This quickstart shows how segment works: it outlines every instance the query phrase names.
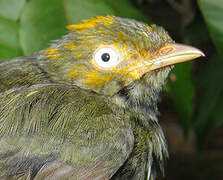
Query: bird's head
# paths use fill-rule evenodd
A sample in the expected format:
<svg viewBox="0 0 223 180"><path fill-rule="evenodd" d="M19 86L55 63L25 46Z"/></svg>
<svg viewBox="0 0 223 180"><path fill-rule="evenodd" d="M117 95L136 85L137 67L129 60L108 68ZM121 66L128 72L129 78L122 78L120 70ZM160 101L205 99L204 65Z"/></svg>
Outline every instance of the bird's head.
<svg viewBox="0 0 223 180"><path fill-rule="evenodd" d="M159 88L163 83L167 76L171 66L176 63L187 61L203 55L202 52L195 48L175 43L164 29L155 25L149 26L143 23L134 20L110 16L102 16L87 20L80 24L66 26L70 32L60 40L55 43L48 49L43 51L40 58L47 62L46 70L52 75L53 79L68 84L76 85L82 88L92 90L97 93L112 96L121 91L121 90L134 84L145 84L145 87L150 84L155 87Z"/></svg>

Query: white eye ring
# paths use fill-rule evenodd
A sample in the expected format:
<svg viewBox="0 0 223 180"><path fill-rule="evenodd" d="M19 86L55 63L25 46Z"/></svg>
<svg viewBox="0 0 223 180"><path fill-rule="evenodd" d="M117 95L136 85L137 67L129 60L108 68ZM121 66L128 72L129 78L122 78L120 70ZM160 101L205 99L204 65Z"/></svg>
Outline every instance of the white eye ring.
<svg viewBox="0 0 223 180"><path fill-rule="evenodd" d="M120 61L120 54L115 48L109 47L102 47L104 48L100 48L97 50L96 51L94 55L94 61L97 66L101 68L105 68L107 69L115 67Z"/></svg>

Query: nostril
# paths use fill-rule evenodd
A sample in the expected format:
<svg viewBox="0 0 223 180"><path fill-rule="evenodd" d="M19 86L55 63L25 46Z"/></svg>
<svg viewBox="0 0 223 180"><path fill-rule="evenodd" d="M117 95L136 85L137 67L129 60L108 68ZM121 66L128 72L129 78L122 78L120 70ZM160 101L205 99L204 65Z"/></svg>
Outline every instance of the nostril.
<svg viewBox="0 0 223 180"><path fill-rule="evenodd" d="M165 46L159 49L161 50L158 51L158 55L163 55L167 54L175 49L174 48L174 47L170 45L166 45L168 46Z"/></svg>

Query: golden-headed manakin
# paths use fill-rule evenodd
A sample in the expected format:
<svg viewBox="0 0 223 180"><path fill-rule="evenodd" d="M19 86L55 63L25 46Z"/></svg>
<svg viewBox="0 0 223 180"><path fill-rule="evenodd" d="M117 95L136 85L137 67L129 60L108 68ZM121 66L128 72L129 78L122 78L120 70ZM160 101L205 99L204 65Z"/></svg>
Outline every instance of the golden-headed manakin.
<svg viewBox="0 0 223 180"><path fill-rule="evenodd" d="M167 145L161 128L157 119L157 103L162 86L174 64L190 60L203 55L201 51L192 47L175 43L163 28L154 25L150 26L134 20L110 16L102 16L87 20L80 24L67 26L69 33L54 43L49 48L28 56L20 57L0 63L0 179L25 179L46 180L67 179L71 180L109 179L133 180L155 179L157 166L163 172L163 165L168 156Z"/></svg>

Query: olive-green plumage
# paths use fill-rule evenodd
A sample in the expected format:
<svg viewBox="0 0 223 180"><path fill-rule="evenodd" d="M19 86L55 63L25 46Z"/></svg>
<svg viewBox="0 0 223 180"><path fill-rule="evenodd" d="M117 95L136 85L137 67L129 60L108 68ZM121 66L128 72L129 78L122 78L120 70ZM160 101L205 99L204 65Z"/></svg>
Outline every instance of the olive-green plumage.
<svg viewBox="0 0 223 180"><path fill-rule="evenodd" d="M173 42L162 28L154 26L150 27L137 21L116 17L104 16L86 21L82 24L69 26L70 32L60 40L53 43L50 48L28 56L18 58L0 63L0 179L73 179L77 180L88 179L131 179L138 180L155 178L157 166L163 172L163 166L168 155L166 142L161 128L158 123L157 116L157 102L159 98L159 93L171 68L170 66L160 69L146 72L142 69L138 71L133 67L144 59L151 59L157 55L157 51L168 42ZM119 55L118 64L107 67L106 61L98 62L95 54L99 52L98 48L113 51ZM109 61L113 60L111 55Z"/></svg>

